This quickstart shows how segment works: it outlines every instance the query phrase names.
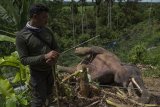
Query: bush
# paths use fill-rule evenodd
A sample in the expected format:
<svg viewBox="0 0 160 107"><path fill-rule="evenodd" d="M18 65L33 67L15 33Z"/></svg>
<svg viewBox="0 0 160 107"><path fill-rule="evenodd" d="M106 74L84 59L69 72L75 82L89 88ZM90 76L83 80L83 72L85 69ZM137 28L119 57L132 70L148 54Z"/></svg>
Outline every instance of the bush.
<svg viewBox="0 0 160 107"><path fill-rule="evenodd" d="M135 45L131 50L129 54L129 60L134 63L143 63L145 58L146 49L144 45L142 44L137 44L139 45Z"/></svg>

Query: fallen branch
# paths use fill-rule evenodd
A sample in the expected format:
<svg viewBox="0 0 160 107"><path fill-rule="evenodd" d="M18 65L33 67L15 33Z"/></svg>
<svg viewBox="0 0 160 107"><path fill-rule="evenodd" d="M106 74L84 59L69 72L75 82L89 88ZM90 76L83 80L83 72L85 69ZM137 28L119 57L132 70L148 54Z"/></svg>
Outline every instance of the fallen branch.
<svg viewBox="0 0 160 107"><path fill-rule="evenodd" d="M104 93L109 95L114 96L118 98L125 100L123 101L128 100L132 103L142 107L160 107L160 105L152 104L148 104L138 103L138 102L134 100L124 96L121 94L120 93L116 95L116 94L109 92L105 92L107 91L102 90ZM112 103L115 104L117 103ZM117 106L116 105L116 107L117 107Z"/></svg>
<svg viewBox="0 0 160 107"><path fill-rule="evenodd" d="M127 97L127 95L117 87L116 88L118 92L116 92L120 94L119 95L123 97Z"/></svg>
<svg viewBox="0 0 160 107"><path fill-rule="evenodd" d="M107 104L108 104L115 107L119 107L120 105L109 100L106 100Z"/></svg>
<svg viewBox="0 0 160 107"><path fill-rule="evenodd" d="M125 102L125 100L129 100L131 103L136 104L140 106L144 106L146 104L139 103L134 100L128 98L123 96L124 95L118 95L120 94L117 95L113 93L109 92L107 92L103 90L103 92L109 95L114 96L118 98L123 99Z"/></svg>
<svg viewBox="0 0 160 107"><path fill-rule="evenodd" d="M145 104L146 107L160 107L160 105L152 104Z"/></svg>
<svg viewBox="0 0 160 107"><path fill-rule="evenodd" d="M61 85L63 83L74 76L76 76L80 73L84 71L80 70L78 71L77 71L68 76L62 80Z"/></svg>

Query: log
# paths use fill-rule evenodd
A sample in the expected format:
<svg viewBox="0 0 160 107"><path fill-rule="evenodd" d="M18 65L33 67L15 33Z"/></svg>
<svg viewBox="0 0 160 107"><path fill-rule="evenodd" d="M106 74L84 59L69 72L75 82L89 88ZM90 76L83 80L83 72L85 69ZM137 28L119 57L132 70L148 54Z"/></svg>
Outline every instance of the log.
<svg viewBox="0 0 160 107"><path fill-rule="evenodd" d="M82 71L83 71L80 75L80 91L79 92L81 95L82 96L89 98L90 93L91 89L90 90L89 80L87 74L87 68L82 66Z"/></svg>

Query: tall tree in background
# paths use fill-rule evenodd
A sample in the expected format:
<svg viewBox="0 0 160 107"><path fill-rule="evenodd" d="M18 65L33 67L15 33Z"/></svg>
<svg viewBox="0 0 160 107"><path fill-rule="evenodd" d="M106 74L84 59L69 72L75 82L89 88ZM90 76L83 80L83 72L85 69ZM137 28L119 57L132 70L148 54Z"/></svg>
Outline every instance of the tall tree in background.
<svg viewBox="0 0 160 107"><path fill-rule="evenodd" d="M81 4L81 8L82 20L81 18L82 22L82 36L84 33L84 8L86 0L80 0Z"/></svg>
<svg viewBox="0 0 160 107"><path fill-rule="evenodd" d="M75 27L74 16L76 15L73 15L77 12L75 12L76 10L75 9L77 8L73 8L76 6L75 5L74 6L75 2L76 1L72 0L71 10L72 14L72 33L74 41L74 47L75 45Z"/></svg>

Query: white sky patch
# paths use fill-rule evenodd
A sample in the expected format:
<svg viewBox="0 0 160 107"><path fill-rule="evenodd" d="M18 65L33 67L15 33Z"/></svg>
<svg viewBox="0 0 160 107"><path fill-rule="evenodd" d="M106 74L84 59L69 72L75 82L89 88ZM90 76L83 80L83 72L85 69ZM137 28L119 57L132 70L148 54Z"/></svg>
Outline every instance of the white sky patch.
<svg viewBox="0 0 160 107"><path fill-rule="evenodd" d="M160 0L142 0L142 2L160 2ZM66 1L72 1L70 0L63 0ZM85 0L88 1L93 1L91 0ZM73 0L76 1L80 1L78 0ZM95 1L96 0L94 0L94 1Z"/></svg>

